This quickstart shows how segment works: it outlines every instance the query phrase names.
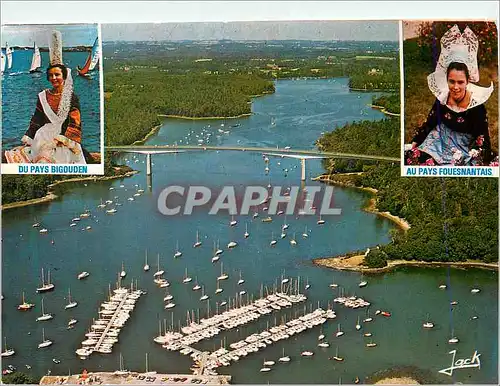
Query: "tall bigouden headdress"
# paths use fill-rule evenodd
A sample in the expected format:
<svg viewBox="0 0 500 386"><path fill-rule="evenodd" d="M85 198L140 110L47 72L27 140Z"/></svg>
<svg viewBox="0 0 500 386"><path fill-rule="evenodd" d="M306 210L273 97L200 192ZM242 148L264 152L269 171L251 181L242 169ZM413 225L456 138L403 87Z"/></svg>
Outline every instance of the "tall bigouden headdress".
<svg viewBox="0 0 500 386"><path fill-rule="evenodd" d="M63 122L67 117L71 107L71 102L73 91L73 82L71 74L71 70L66 64L65 66L67 69L67 77L64 83L62 94L58 109L57 115ZM63 47L62 36L60 31L54 30L51 36L51 40L49 46L49 51L50 65L60 64L64 65L62 51L63 53Z"/></svg>
<svg viewBox="0 0 500 386"><path fill-rule="evenodd" d="M471 83L479 81L479 73L477 60L477 56L479 44L477 37L469 27L466 27L462 34L456 24L451 29L446 32L441 39L441 52L434 72L428 76L428 85L430 90L441 103L446 105L449 91L447 81L447 70L450 63L455 62L463 63L467 66L469 74L469 82L466 89L472 93L471 107L484 103L490 96L493 91L493 83L488 87L481 87Z"/></svg>

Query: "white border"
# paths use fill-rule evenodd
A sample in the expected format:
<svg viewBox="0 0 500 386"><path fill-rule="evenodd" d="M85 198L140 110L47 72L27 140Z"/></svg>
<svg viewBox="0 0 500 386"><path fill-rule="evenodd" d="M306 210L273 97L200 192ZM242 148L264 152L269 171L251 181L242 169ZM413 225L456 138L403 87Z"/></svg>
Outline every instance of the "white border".
<svg viewBox="0 0 500 386"><path fill-rule="evenodd" d="M499 167L485 166L456 166L452 165L444 166L435 166L403 165L401 168L401 176L410 177L459 177L457 178L470 177L476 178L485 177L499 177ZM465 171L476 174L464 175L453 175L452 172L459 173L464 172ZM417 173L413 175L412 169Z"/></svg>
<svg viewBox="0 0 500 386"><path fill-rule="evenodd" d="M430 19L453 20L466 18L479 20L487 18L494 20L498 19L499 5L498 1L347 1L174 1L51 1L1 1L1 24L71 23L92 23L193 22L260 21L321 20L397 20ZM70 4L70 12L54 12L54 9L60 9L61 4Z"/></svg>
<svg viewBox="0 0 500 386"><path fill-rule="evenodd" d="M23 175L38 175L42 174L47 175L102 175L104 172L104 163L98 164L34 164L15 163L11 164L1 164L1 171L2 175L12 174ZM88 172L84 173L75 172L69 173L60 173L44 172L42 168L48 167L50 171L52 166L57 167L86 167ZM27 168L28 172L19 172L21 167ZM30 170L31 167L34 170Z"/></svg>

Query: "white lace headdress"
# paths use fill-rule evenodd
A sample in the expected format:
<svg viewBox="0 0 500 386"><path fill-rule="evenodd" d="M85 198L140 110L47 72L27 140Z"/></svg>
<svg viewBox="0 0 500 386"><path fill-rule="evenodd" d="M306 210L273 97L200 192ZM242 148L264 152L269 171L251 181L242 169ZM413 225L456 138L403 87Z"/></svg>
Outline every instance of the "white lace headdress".
<svg viewBox="0 0 500 386"><path fill-rule="evenodd" d="M462 34L457 25L455 25L445 33L441 39L441 52L434 72L428 76L428 85L430 90L442 104L446 104L449 91L447 81L447 69L451 62L457 62L462 63L467 66L469 74L469 81L467 88L472 94L471 102L468 108L484 103L490 96L493 91L493 83L488 87L481 87L469 82L479 82L479 73L477 59L479 44L477 37L469 27L466 27Z"/></svg>
<svg viewBox="0 0 500 386"><path fill-rule="evenodd" d="M73 91L73 82L71 74L71 69L66 66L67 70L67 77L64 83L61 99L59 105L57 115L63 123L66 119L70 110ZM52 34L51 41L49 45L49 49L50 65L60 64L64 65L62 51L63 53L63 47L62 36L60 31L54 30Z"/></svg>

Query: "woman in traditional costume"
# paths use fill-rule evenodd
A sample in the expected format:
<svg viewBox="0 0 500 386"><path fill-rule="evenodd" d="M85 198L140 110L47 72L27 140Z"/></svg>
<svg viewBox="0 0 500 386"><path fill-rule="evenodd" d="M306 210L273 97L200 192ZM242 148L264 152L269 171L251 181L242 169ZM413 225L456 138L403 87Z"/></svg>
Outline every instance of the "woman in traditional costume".
<svg viewBox="0 0 500 386"><path fill-rule="evenodd" d="M405 155L406 164L444 165L488 165L494 157L491 148L486 109L484 105L493 92L493 83L488 87L480 87L470 82L479 82L479 74L477 62L477 55L479 43L477 37L467 26L462 34L456 24L442 36L441 43L441 51L435 71L428 76L428 85L436 100L425 122L418 130L411 143L411 150L407 151Z"/></svg>
<svg viewBox="0 0 500 386"><path fill-rule="evenodd" d="M73 81L71 75L71 70L64 65L62 59L62 41L60 32L54 31L49 51L50 57L50 65L46 72L48 81L52 84L52 89L48 89L39 93L35 112L32 117L28 128L21 140L23 145L5 152L5 159L10 163L47 163L70 164L86 164L85 158L81 144L81 121L79 100L73 91Z"/></svg>

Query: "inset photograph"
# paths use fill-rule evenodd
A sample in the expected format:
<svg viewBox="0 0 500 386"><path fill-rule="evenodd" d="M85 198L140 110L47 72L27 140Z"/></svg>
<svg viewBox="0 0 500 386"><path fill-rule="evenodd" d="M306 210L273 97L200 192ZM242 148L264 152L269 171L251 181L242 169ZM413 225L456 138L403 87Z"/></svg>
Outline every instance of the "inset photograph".
<svg viewBox="0 0 500 386"><path fill-rule="evenodd" d="M497 27L495 22L403 21L404 104L405 108L404 131L404 155L403 162L405 166L485 166L498 167L498 44ZM476 172L466 171L440 172L435 168L432 175L459 175L474 176ZM415 175L414 173L405 168L404 175ZM418 175L428 175L424 172Z"/></svg>
<svg viewBox="0 0 500 386"><path fill-rule="evenodd" d="M101 90L102 84L99 68L101 49L99 34L99 27L96 23L85 25L14 25L2 26L2 51L1 58L2 82L2 173L17 174L103 174L102 158ZM81 165L85 167L77 167L68 165Z"/></svg>

